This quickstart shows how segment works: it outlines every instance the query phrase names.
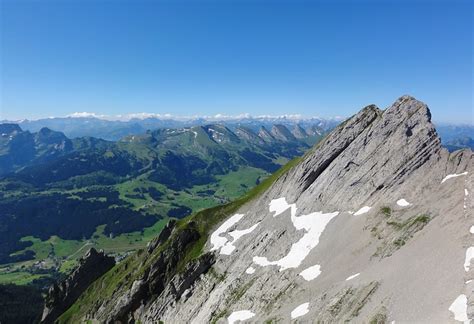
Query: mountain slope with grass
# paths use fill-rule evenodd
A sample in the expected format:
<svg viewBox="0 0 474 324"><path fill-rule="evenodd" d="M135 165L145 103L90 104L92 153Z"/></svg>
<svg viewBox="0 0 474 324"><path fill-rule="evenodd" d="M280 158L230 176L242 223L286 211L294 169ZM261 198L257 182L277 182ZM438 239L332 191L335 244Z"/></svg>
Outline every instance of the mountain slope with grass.
<svg viewBox="0 0 474 324"><path fill-rule="evenodd" d="M293 162L263 182L243 198L227 205L208 209L176 222L169 223L166 230L144 249L128 257L94 282L58 320L62 323L75 323L86 320L117 323L140 322L158 322L225 323L240 320L252 322L281 322L318 320L322 322L466 322L473 316L472 227L473 154L471 150L462 150L450 153L442 147L427 106L411 97L403 96L384 112L373 105L368 106L339 126L299 160Z"/></svg>
<svg viewBox="0 0 474 324"><path fill-rule="evenodd" d="M243 138L222 124L213 124L176 129L161 129L127 137L115 142L88 137L68 139L61 133L43 129L36 133L30 133L13 124L1 124L0 129L5 135L0 143L0 158L28 152L18 151L20 138L32 151L32 158L21 164L15 164L10 171L0 177L0 283L33 283L42 287L51 280L68 273L89 248L103 249L119 259L144 246L163 229L169 219L179 219L203 209L226 203L243 195L289 160L304 153L309 147L306 141L314 138L308 137L303 141L265 143L249 130L255 137Z"/></svg>

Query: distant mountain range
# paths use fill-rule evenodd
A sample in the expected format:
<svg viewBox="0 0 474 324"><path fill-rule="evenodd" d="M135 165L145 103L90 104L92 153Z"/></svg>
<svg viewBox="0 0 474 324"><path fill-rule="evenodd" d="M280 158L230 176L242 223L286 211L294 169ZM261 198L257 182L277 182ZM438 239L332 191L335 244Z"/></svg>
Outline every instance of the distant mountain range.
<svg viewBox="0 0 474 324"><path fill-rule="evenodd" d="M236 116L225 116L221 115L197 117L182 117L169 115L149 114L132 114L121 116L103 116L92 113L75 113L67 117L59 117L45 118L36 120L0 121L0 123L13 123L18 125L24 130L32 132L38 132L44 127L61 132L69 138L86 137L93 137L111 141L117 141L126 136L143 134L147 131L162 128L181 128L197 126L204 126L210 124L221 124L236 132L243 132L238 130L239 126L249 129L265 137L265 130L260 130L262 126L270 130L275 125L283 125L292 130L298 126L304 129L308 136L314 135L312 128L316 127L318 132L323 131L327 132L343 121L344 117L324 118L315 117L308 118L297 115L267 116L259 116L253 117L247 114ZM443 145L451 151L468 147L473 148L474 134L474 125L462 125L438 123L437 130ZM305 134L297 130L292 132L296 138L304 138Z"/></svg>
<svg viewBox="0 0 474 324"><path fill-rule="evenodd" d="M178 142L183 141L183 134L196 134L204 132L206 137L218 144L224 144L244 142L248 144L267 147L284 143L297 143L310 146L326 132L329 124L319 123L309 126L306 130L299 124L294 125L291 130L282 124L270 125L269 129L263 125L234 125L233 131L224 124L210 124L206 125L180 128L159 128L154 131L148 131L136 134L131 134L120 138L117 142L138 143L153 143L160 146L172 138ZM63 133L59 131L54 131L47 127L42 127L36 132L22 129L18 124L6 123L0 125L0 175L15 171L27 166L35 165L52 160L73 151L111 147L113 142L90 136L76 137L71 140Z"/></svg>
<svg viewBox="0 0 474 324"><path fill-rule="evenodd" d="M344 119L342 118L303 118L297 115L279 116L269 116L251 117L246 115L234 117L217 115L213 117L203 117L175 118L168 116L164 116L161 118L149 114L141 115L138 119L134 114L128 118L122 118L122 120L113 120L100 118L94 114L83 113L79 113L69 117L58 117L35 120L5 121L0 121L0 123L16 123L24 130L32 132L37 132L42 128L46 127L58 131L63 132L67 137L72 138L88 136L115 141L129 135L138 135L150 130L161 128L180 128L196 126L203 126L209 124L222 124L234 131L238 126L243 126L256 131L262 126L269 128L276 124L286 125L284 126L291 128L298 124L305 128L316 126L325 131L332 129Z"/></svg>
<svg viewBox="0 0 474 324"><path fill-rule="evenodd" d="M442 141L442 143L450 152L463 148L469 148L474 149L474 125L457 125L441 124L437 126L437 131Z"/></svg>

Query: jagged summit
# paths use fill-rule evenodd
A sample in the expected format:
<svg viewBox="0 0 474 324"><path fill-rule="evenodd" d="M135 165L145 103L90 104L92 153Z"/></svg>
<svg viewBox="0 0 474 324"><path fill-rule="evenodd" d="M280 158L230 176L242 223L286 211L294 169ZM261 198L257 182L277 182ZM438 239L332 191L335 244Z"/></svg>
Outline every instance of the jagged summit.
<svg viewBox="0 0 474 324"><path fill-rule="evenodd" d="M293 128L292 133L296 139L297 138L300 139L305 138L309 136L305 129L299 124L298 124Z"/></svg>
<svg viewBox="0 0 474 324"><path fill-rule="evenodd" d="M254 132L250 129L244 126L240 126L236 128L235 133L238 137L244 140L256 143L260 145L262 145L266 142L261 138Z"/></svg>
<svg viewBox="0 0 474 324"><path fill-rule="evenodd" d="M431 121L431 115L427 106L423 103L409 96L403 96L387 109L383 111L374 105L367 106L328 135L316 149L301 162L301 168L295 169L287 175L290 182L286 187L292 188L288 195L292 200L304 194L310 196L318 192L318 200L325 206L339 206L343 201L357 206L368 199L377 200L380 193L385 193L397 185L406 181L424 164L428 165L440 158L440 154L448 154L441 147L440 140ZM423 171L430 172L429 168Z"/></svg>
<svg viewBox="0 0 474 324"><path fill-rule="evenodd" d="M258 136L266 142L271 142L275 140L275 139L271 133L264 127L266 126L261 126L258 133Z"/></svg>
<svg viewBox="0 0 474 324"><path fill-rule="evenodd" d="M3 135L3 134L7 135L7 134L9 135L14 132L22 132L22 130L18 124L8 123L2 123L4 124L0 124L0 134Z"/></svg>
<svg viewBox="0 0 474 324"><path fill-rule="evenodd" d="M277 140L286 142L289 141L295 141L296 139L294 135L283 125L279 124L275 124L274 126L273 124L271 131L271 135Z"/></svg>
<svg viewBox="0 0 474 324"><path fill-rule="evenodd" d="M458 151L451 154L441 146L427 105L411 97L403 96L383 112L374 105L367 106L339 126L298 162L277 174L255 190L253 194L236 203L202 212L179 224L171 224L151 250L135 255L94 283L73 307L77 313L68 312L59 319L71 322L87 319L102 322L163 322L224 323L240 320L252 322L278 321L365 322L441 322L466 321L473 316L473 273L470 260L474 258L472 239L473 152L469 150ZM99 289L112 282L117 286L104 292Z"/></svg>

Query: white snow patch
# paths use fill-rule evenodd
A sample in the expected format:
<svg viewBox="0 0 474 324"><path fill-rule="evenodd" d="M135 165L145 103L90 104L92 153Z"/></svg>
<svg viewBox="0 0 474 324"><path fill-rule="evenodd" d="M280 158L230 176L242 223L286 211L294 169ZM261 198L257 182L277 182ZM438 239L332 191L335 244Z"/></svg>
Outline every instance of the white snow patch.
<svg viewBox="0 0 474 324"><path fill-rule="evenodd" d="M250 233L261 223L259 222L247 229L243 230L235 230L231 232L227 233L234 239L231 241L227 241L221 249L220 253L225 255L229 255L234 251L236 247L234 245L238 239L242 238L241 237Z"/></svg>
<svg viewBox="0 0 474 324"><path fill-rule="evenodd" d="M309 312L309 303L307 302L308 303L304 303L295 308L291 313L291 319L294 319L303 316Z"/></svg>
<svg viewBox="0 0 474 324"><path fill-rule="evenodd" d="M355 273L357 274L352 275L345 279L347 281L348 281L357 277L361 274L359 273Z"/></svg>
<svg viewBox="0 0 474 324"><path fill-rule="evenodd" d="M469 194L468 190L466 188L464 189L465 195L466 196L470 195Z"/></svg>
<svg viewBox="0 0 474 324"><path fill-rule="evenodd" d="M186 298L191 291L190 289L186 289L182 294L180 298Z"/></svg>
<svg viewBox="0 0 474 324"><path fill-rule="evenodd" d="M194 134L194 138L197 138L198 134L196 131L190 131Z"/></svg>
<svg viewBox="0 0 474 324"><path fill-rule="evenodd" d="M225 233L230 228L234 225L241 220L244 215L245 214L235 214L224 222L217 230L212 233L210 237L210 241L212 245L211 251L217 250L223 247L228 241L227 237L222 237L221 234Z"/></svg>
<svg viewBox="0 0 474 324"><path fill-rule="evenodd" d="M464 264L464 268L466 272L468 272L470 268L470 265L471 261L474 257L474 247L469 247L466 251L465 261Z"/></svg>
<svg viewBox="0 0 474 324"><path fill-rule="evenodd" d="M236 311L232 313L231 314L228 318L228 323L231 324L235 323L238 321L244 321L249 319L255 316L256 315L252 312L248 310L242 310L240 311Z"/></svg>
<svg viewBox="0 0 474 324"><path fill-rule="evenodd" d="M320 265L315 265L306 269L299 273L299 275L303 277L305 280L310 281L316 278L321 274Z"/></svg>
<svg viewBox="0 0 474 324"><path fill-rule="evenodd" d="M245 272L248 274L253 274L255 272L255 268L254 268L250 266L251 267L247 268Z"/></svg>
<svg viewBox="0 0 474 324"><path fill-rule="evenodd" d="M467 284L468 284L474 280L468 280L464 283Z"/></svg>
<svg viewBox="0 0 474 324"><path fill-rule="evenodd" d="M474 234L474 226L471 226L470 229L470 233L473 234Z"/></svg>
<svg viewBox="0 0 474 324"><path fill-rule="evenodd" d="M356 212L353 214L356 216L361 215L366 213L372 208L368 206L365 206L361 208Z"/></svg>
<svg viewBox="0 0 474 324"><path fill-rule="evenodd" d="M405 207L411 205L409 202L404 199L401 199L396 202L398 206Z"/></svg>
<svg viewBox="0 0 474 324"><path fill-rule="evenodd" d="M454 315L454 319L458 321L466 323L470 323L470 320L468 319L467 310L467 299L466 295L462 294L461 293L454 301L449 308L449 312L450 310Z"/></svg>
<svg viewBox="0 0 474 324"><path fill-rule="evenodd" d="M351 214L352 216L354 213L354 211L348 211L347 213Z"/></svg>
<svg viewBox="0 0 474 324"><path fill-rule="evenodd" d="M280 266L280 271L290 268L297 268L301 263L305 259L312 249L318 245L320 236L329 222L340 213L336 211L331 213L316 212L306 215L296 216L296 205L292 210L291 219L296 230L304 230L306 232L300 240L293 244L288 254L280 260L270 261L265 257L254 256L253 260L257 265L264 266L276 265Z"/></svg>
<svg viewBox="0 0 474 324"><path fill-rule="evenodd" d="M448 180L452 178L453 178L466 175L469 173L467 171L459 174L450 174L445 177L441 182L442 183L443 183Z"/></svg>
<svg viewBox="0 0 474 324"><path fill-rule="evenodd" d="M233 239L234 242L243 236L252 232L260 223L261 222L257 222L257 223L250 227L250 228L243 230L236 230L229 232L229 234Z"/></svg>
<svg viewBox="0 0 474 324"><path fill-rule="evenodd" d="M291 214L296 213L296 205L294 204L288 204L284 196L280 198L272 200L269 205L269 211L274 213L273 217L275 217L279 215L285 211L289 208L291 208Z"/></svg>

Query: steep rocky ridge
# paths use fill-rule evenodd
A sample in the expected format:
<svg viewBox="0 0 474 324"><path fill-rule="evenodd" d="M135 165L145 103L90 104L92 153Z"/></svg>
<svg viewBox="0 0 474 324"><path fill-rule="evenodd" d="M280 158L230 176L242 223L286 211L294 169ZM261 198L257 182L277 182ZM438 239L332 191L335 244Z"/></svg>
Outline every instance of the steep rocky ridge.
<svg viewBox="0 0 474 324"><path fill-rule="evenodd" d="M300 139L305 138L309 136L305 129L303 128L298 124L293 128L292 133L296 139L297 138Z"/></svg>
<svg viewBox="0 0 474 324"><path fill-rule="evenodd" d="M89 285L115 265L114 258L105 255L103 251L98 252L92 247L80 261L78 267L67 279L62 281L58 284L53 285L49 290L45 300L45 306L42 317L41 323L53 323L57 318L60 315L71 306Z"/></svg>
<svg viewBox="0 0 474 324"><path fill-rule="evenodd" d="M276 139L282 141L294 141L296 140L295 136L283 125L278 124L274 125L271 130L271 135Z"/></svg>
<svg viewBox="0 0 474 324"><path fill-rule="evenodd" d="M323 322L391 322L445 322L466 321L474 315L473 272L470 262L474 257L472 217L473 151L465 150L450 153L442 148L426 104L404 95L384 112L373 105L367 107L338 127L301 159L295 166L291 165L258 188L257 192L238 203L205 211L177 224L166 240L151 251L141 252L116 267L94 283L60 319L64 322L91 319L101 322L148 322L182 323L226 322L238 318L254 322L274 321L279 322L319 320ZM148 296L131 308L123 308L120 301L143 285L147 286ZM161 280L158 288L150 288L151 268L167 279ZM173 250L177 260L160 265L153 262L165 258ZM102 295L98 290L101 285L114 292ZM116 308L122 312L119 317L113 315ZM183 239L194 232L190 241Z"/></svg>
<svg viewBox="0 0 474 324"><path fill-rule="evenodd" d="M235 132L238 137L243 139L244 140L250 141L260 144L258 145L262 145L265 143L263 139L262 139L250 129L246 127L242 126L240 126L236 128Z"/></svg>
<svg viewBox="0 0 474 324"><path fill-rule="evenodd" d="M266 142L270 142L275 141L275 139L271 133L263 126L259 128L258 136L261 138Z"/></svg>

